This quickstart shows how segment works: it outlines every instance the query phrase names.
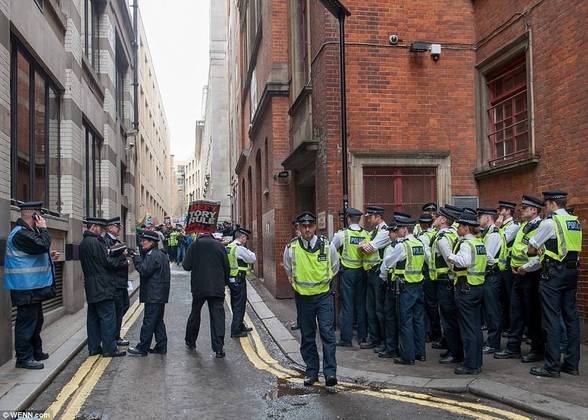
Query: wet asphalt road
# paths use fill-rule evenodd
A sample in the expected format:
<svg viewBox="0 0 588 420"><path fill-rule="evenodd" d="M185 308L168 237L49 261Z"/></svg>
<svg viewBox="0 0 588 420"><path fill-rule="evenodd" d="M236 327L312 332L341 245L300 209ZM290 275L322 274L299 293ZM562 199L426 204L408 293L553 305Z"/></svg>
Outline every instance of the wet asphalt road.
<svg viewBox="0 0 588 420"><path fill-rule="evenodd" d="M430 418L441 419L470 418L462 414L412 403L380 398L376 396L344 391L332 394L318 388L309 388L277 378L272 374L254 367L238 340L227 337L225 341L226 359L216 359L210 347L208 310L205 304L202 315L203 322L195 351L188 350L184 344L184 331L191 304L189 274L172 267L172 284L170 302L166 307L165 320L169 342L167 355L154 355L113 359L100 377L87 398L82 398L81 408L75 418L84 419L227 419L304 419L329 419ZM88 356L85 348L71 361L67 367L32 405L30 410L46 410ZM262 326L248 310L268 352L285 367L290 367ZM138 340L142 317L142 313L126 335L133 346ZM460 396L444 395L441 397L465 401ZM229 332L230 314L227 310L226 325ZM496 408L497 404L483 402Z"/></svg>

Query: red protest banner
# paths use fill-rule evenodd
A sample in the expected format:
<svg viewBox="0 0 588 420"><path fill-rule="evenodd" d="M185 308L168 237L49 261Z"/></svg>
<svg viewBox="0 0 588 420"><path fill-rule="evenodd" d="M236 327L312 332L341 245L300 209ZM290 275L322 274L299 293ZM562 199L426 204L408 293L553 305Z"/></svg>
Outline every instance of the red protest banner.
<svg viewBox="0 0 588 420"><path fill-rule="evenodd" d="M214 233L217 228L217 222L220 209L220 202L201 200L190 202L187 216L185 232L188 234L195 233Z"/></svg>

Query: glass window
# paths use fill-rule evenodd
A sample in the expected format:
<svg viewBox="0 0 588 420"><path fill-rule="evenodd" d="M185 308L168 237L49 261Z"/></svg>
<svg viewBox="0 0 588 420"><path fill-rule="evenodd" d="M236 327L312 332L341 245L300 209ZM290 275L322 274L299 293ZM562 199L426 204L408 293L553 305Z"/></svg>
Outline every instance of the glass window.
<svg viewBox="0 0 588 420"><path fill-rule="evenodd" d="M86 56L90 62L93 68L97 71L99 70L99 47L98 43L99 25L99 15L97 1L95 0L84 0L84 21L83 34L84 32L82 47Z"/></svg>
<svg viewBox="0 0 588 420"><path fill-rule="evenodd" d="M12 120L11 147L12 172L11 176L12 198L19 201L39 200L44 202L46 208L59 213L61 209L59 186L60 186L60 152L59 119L60 96L50 79L20 45L17 41L13 40L11 67L11 106Z"/></svg>
<svg viewBox="0 0 588 420"><path fill-rule="evenodd" d="M101 213L101 162L102 140L91 128L85 125L84 127L85 135L85 145L84 149L85 161L84 183L85 209L85 213L86 217L100 217Z"/></svg>

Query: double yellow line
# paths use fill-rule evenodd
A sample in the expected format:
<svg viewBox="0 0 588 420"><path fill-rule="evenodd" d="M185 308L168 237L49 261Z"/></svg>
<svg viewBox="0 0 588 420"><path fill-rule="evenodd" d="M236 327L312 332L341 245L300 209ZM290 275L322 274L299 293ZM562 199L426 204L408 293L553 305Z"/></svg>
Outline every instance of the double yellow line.
<svg viewBox="0 0 588 420"><path fill-rule="evenodd" d="M464 416L482 419L500 419L523 420L529 418L518 414L487 405L453 400L422 393L406 391L390 388L378 389L347 382L339 382L337 389L344 392L372 397L381 399L398 401L441 410ZM265 371L285 381L298 385L303 383L302 373L282 366L268 353L255 327L250 318L246 313L245 320L253 330L248 337L239 338L240 343L248 359L257 369ZM322 383L315 386L323 388Z"/></svg>
<svg viewBox="0 0 588 420"><path fill-rule="evenodd" d="M75 419L87 398L90 394L112 359L98 355L89 357L84 362L72 378L65 386L58 395L56 399L48 408L45 413L51 418L70 419ZM128 331L143 311L143 304L139 304L139 299L136 300L123 319L123 324L121 330L121 338L125 337ZM59 412L63 410L63 414L59 416ZM65 406L68 401L70 402Z"/></svg>

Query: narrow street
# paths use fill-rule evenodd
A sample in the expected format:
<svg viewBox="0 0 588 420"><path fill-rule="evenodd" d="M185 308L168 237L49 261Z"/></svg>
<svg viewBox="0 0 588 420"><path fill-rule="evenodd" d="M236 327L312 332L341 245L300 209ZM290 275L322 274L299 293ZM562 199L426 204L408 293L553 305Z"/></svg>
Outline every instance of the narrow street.
<svg viewBox="0 0 588 420"><path fill-rule="evenodd" d="M207 308L203 308L203 323L195 352L188 350L183 343L185 323L190 310L189 273L173 268L172 273L172 292L166 310L166 323L170 340L167 356L151 355L144 357L128 357L118 359L88 358L84 348L29 409L50 413L53 418L77 419L160 418L260 418L296 419L301 418L430 418L443 419L472 417L522 419L527 417L507 407L477 399L468 399L455 395L426 394L397 389L374 389L346 382L343 377L337 393L329 393L322 387L303 387L301 373L281 355L271 338L256 319L246 319L255 329L250 337L237 340L228 338L225 347L227 355L225 359L216 359L211 351ZM142 316L142 307L135 302L130 309L125 325L127 329L126 337L134 344L138 339ZM227 329L231 312L227 311Z"/></svg>

